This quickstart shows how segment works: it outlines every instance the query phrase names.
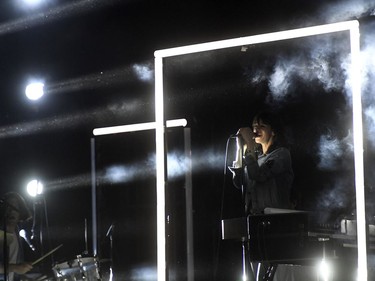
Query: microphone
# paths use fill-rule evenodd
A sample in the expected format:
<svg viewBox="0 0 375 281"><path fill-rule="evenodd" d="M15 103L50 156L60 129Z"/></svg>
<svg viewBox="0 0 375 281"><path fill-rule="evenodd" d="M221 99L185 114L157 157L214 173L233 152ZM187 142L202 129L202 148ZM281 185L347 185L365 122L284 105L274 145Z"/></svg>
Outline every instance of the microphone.
<svg viewBox="0 0 375 281"><path fill-rule="evenodd" d="M235 136L235 153L234 157L235 157L231 167L227 167L233 172L231 169L236 170L234 169L239 169L243 167L242 156L243 158L243 142L241 138L239 136L241 135L237 134L233 136Z"/></svg>
<svg viewBox="0 0 375 281"><path fill-rule="evenodd" d="M32 245L31 241L27 238L26 231L23 229L22 228L19 232L20 237L22 237L28 245L32 251L35 251L35 247Z"/></svg>
<svg viewBox="0 0 375 281"><path fill-rule="evenodd" d="M239 137L242 135L238 133L236 133L231 135L230 134L230 138L234 138Z"/></svg>
<svg viewBox="0 0 375 281"><path fill-rule="evenodd" d="M242 135L238 133L230 135L230 138L242 138ZM259 137L259 134L255 133L253 133L252 140L255 140L256 137Z"/></svg>

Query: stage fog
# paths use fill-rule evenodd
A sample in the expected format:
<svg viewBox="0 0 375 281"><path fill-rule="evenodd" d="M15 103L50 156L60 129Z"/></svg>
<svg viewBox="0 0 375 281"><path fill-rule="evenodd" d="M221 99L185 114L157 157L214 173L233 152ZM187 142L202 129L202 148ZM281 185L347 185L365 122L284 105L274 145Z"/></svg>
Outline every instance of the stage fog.
<svg viewBox="0 0 375 281"><path fill-rule="evenodd" d="M259 111L271 111L279 116L291 152L295 177L291 197L296 209L310 211L314 214L316 230L339 230L343 218L356 219L354 172L353 118L349 71L350 59L349 32L337 33L256 45L252 45L168 58L164 62L165 120L184 118L188 121L186 128L166 128L166 144L168 171L166 220L168 269L170 280L188 280L187 240L192 238L195 280L226 280L241 273L241 248L237 241L222 241L221 236L221 219L243 216L243 204L240 191L234 187L227 168L226 157L228 139L241 127L250 126L252 116ZM116 280L156 280L156 230L155 131L149 130L137 132L92 137L91 149L84 152L92 165L77 173L82 175L65 184L70 188L46 188L46 200L36 204L41 220L45 252L56 245L65 244L44 266L74 258L78 254L93 254L93 244L97 249L104 275L108 277L111 265ZM363 110L365 146L365 178L368 222L372 223L374 214L373 197L374 180L372 170L373 164L375 111L373 107L374 49L371 40L371 23L362 27L363 75ZM131 112L128 123L153 121L154 96L134 93L138 109ZM187 236L186 185L190 176L192 197L193 238ZM92 171L95 171L95 188L98 241L92 241ZM124 110L132 110L130 102ZM84 142L90 143L89 135ZM147 91L154 87L147 85ZM49 224L45 225L47 216Z"/></svg>

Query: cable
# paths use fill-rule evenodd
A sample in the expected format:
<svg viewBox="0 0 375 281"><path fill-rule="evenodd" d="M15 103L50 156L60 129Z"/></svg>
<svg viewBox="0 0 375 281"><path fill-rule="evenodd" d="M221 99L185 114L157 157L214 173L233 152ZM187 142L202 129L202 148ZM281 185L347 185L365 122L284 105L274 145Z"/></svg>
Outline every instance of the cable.
<svg viewBox="0 0 375 281"><path fill-rule="evenodd" d="M223 219L224 203L225 193L225 189L227 181L226 179L227 177L227 171L228 165L227 167L228 150L229 142L233 137L234 136L230 136L227 140L225 150L224 170L223 172L224 176L221 198L220 211L220 216L219 214L220 223ZM219 261L220 247L222 238L221 235L221 231L220 231L218 236L217 247L216 255L214 255L214 270L213 272L214 276L214 280L216 280L218 267L219 265Z"/></svg>

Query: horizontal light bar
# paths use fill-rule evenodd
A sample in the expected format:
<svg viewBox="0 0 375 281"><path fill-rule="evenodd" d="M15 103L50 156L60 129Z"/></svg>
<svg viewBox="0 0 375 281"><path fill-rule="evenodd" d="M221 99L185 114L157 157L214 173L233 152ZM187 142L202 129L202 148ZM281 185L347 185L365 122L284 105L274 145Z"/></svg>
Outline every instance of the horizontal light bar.
<svg viewBox="0 0 375 281"><path fill-rule="evenodd" d="M351 21L348 21L330 24L290 30L257 35L237 38L191 45L154 51L154 57L168 57L188 54L227 48L239 46L263 43L271 42L290 39L310 36L335 32L346 31L352 28L355 28L359 26L359 22L355 20Z"/></svg>
<svg viewBox="0 0 375 281"><path fill-rule="evenodd" d="M129 132L140 131L155 129L156 127L156 122L148 122L144 123L132 124L126 125L114 126L110 127L96 128L92 131L94 136L105 135L121 133ZM174 119L172 120L167 120L166 122L166 126L169 127L184 127L188 124L186 119Z"/></svg>

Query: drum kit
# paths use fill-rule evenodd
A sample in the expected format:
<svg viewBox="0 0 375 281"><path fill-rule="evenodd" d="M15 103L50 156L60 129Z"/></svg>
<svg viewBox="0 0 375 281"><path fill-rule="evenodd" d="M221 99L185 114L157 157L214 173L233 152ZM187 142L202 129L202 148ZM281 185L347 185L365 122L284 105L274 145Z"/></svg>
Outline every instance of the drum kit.
<svg viewBox="0 0 375 281"><path fill-rule="evenodd" d="M53 276L49 276L45 275L41 276L24 276L21 281L71 281L105 281L103 280L111 281L112 278L107 277L103 275L100 269L100 261L95 257L84 257L78 254L75 259L73 259L57 263L52 267Z"/></svg>
<svg viewBox="0 0 375 281"><path fill-rule="evenodd" d="M77 255L76 258L57 263L52 266L52 270L53 276L49 276L43 275L32 278L31 276L24 276L20 281L112 281L112 265L110 264L108 269L104 264L112 261L112 257L109 259L100 259L96 257L88 256L87 231L87 224L85 220L85 250L82 255ZM33 262L32 263L33 266L52 254L62 247L64 245L61 244ZM112 239L113 223L105 236L110 237L111 245L111 257L112 255Z"/></svg>
<svg viewBox="0 0 375 281"><path fill-rule="evenodd" d="M108 259L99 261L100 260L96 257L77 255L75 259L73 259L57 263L52 266L52 270L53 276L41 275L37 274L37 276L34 276L27 274L25 276L21 277L21 281L84 281L102 281L104 280L111 281L112 278L103 278L100 268L100 263L103 263L105 261L109 261ZM62 245L62 244L55 248L32 263L33 266L38 263L59 249Z"/></svg>
<svg viewBox="0 0 375 281"><path fill-rule="evenodd" d="M98 260L94 257L85 257L77 256L77 258L72 260L56 264L52 269L55 277L57 281L73 281L77 280L91 281L102 280L100 274Z"/></svg>

